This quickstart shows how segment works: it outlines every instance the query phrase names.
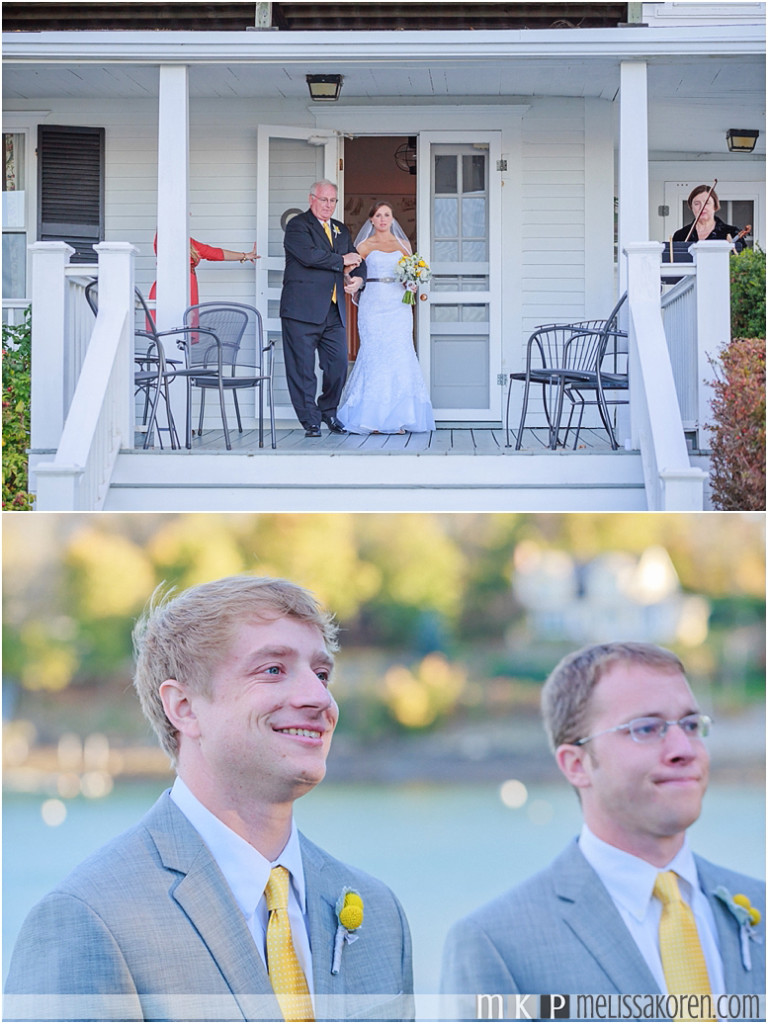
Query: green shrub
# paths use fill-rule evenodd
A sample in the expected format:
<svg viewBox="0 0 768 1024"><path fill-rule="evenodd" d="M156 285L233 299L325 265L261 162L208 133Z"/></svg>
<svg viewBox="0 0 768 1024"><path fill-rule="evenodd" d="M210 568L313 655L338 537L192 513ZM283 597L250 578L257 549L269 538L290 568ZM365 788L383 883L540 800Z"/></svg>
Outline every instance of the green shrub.
<svg viewBox="0 0 768 1024"><path fill-rule="evenodd" d="M32 496L27 489L27 449L29 445L30 428L31 334L30 310L27 310L24 324L17 326L3 325L2 334L3 379L2 412L2 433L3 449L2 472L2 510L28 510L32 508Z"/></svg>
<svg viewBox="0 0 768 1024"><path fill-rule="evenodd" d="M719 363L713 361L715 376L713 383L714 394L711 405L714 421L709 427L712 432L711 478L713 503L719 510L765 510L766 475L765 428L766 406L765 390L766 374L766 343L764 338L734 339L720 354Z"/></svg>
<svg viewBox="0 0 768 1024"><path fill-rule="evenodd" d="M731 337L736 338L766 338L766 253L758 247L752 250L746 249L730 259L731 295Z"/></svg>

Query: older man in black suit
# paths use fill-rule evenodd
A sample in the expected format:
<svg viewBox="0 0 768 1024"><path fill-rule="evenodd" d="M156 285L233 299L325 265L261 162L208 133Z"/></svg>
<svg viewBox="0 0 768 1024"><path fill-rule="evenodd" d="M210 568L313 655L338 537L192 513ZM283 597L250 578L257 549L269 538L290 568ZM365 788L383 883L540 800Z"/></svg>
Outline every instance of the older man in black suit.
<svg viewBox="0 0 768 1024"><path fill-rule="evenodd" d="M294 409L308 437L321 437L321 419L335 433L347 432L335 416L347 374L347 354L344 291L354 295L365 283L365 264L353 248L348 230L343 223L331 219L337 200L337 186L329 181L323 180L312 184L309 197L309 210L292 218L286 226L284 241L286 262L280 308L288 389ZM322 375L322 392L316 401L315 354L317 350Z"/></svg>

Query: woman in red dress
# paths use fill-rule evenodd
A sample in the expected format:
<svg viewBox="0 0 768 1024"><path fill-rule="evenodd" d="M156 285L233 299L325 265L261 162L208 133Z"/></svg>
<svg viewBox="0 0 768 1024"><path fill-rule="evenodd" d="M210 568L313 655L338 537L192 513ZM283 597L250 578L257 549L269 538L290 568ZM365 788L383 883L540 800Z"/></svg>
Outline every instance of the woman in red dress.
<svg viewBox="0 0 768 1024"><path fill-rule="evenodd" d="M257 255L255 242L251 252L237 252L207 245L190 238L190 249L189 253L190 265L190 305L197 305L199 301L199 294L196 273L196 268L201 260L218 261L224 261L253 262L261 257ZM153 282L149 295L150 300L156 298L156 282ZM155 235L154 244L154 250L157 255L157 235Z"/></svg>

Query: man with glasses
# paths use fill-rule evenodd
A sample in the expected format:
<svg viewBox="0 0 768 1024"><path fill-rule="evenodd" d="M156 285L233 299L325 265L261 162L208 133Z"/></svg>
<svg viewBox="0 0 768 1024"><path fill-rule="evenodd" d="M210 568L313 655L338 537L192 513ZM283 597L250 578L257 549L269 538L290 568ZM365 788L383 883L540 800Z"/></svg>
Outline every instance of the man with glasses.
<svg viewBox="0 0 768 1024"><path fill-rule="evenodd" d="M285 229L284 244L286 260L280 309L288 390L294 409L307 437L321 437L321 420L334 433L347 433L336 415L347 373L345 293L354 294L364 285L366 273L363 261L352 245L348 230L342 222L331 219L337 203L337 186L330 181L322 180L313 184L310 190L308 210L291 218ZM317 385L315 367L316 351L322 376L322 392L316 400Z"/></svg>
<svg viewBox="0 0 768 1024"><path fill-rule="evenodd" d="M454 1007L457 1016L476 1016L478 995L519 993L715 995L765 992L764 931L765 883L711 864L692 853L685 832L698 818L708 779L709 755L704 741L712 722L702 714L685 678L683 665L673 653L647 643L606 643L585 648L565 657L550 675L541 693L544 723L557 764L579 798L584 822L580 834L548 868L456 924L449 934L444 955L442 992L460 997Z"/></svg>

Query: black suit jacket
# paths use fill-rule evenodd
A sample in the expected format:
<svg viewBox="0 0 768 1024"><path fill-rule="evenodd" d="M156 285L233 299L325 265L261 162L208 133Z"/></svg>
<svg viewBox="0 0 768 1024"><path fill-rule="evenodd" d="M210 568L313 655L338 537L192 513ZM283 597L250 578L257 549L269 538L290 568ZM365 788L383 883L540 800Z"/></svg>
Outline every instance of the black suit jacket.
<svg viewBox="0 0 768 1024"><path fill-rule="evenodd" d="M342 322L345 323L344 279L343 256L353 250L349 232L342 222L330 220L332 246L319 220L308 210L292 218L287 224L284 239L286 262L280 308L280 316L314 324L323 323L327 316L335 284L337 291L338 307ZM366 272L364 263L351 274L365 279Z"/></svg>

